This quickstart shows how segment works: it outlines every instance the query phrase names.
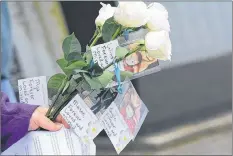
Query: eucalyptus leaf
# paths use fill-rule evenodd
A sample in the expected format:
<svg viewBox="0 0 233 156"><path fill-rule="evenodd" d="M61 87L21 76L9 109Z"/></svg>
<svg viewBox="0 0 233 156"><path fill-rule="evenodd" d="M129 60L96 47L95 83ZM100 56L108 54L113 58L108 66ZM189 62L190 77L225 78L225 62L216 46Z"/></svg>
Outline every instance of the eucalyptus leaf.
<svg viewBox="0 0 233 156"><path fill-rule="evenodd" d="M128 49L123 47L117 47L116 50L115 54L117 58L117 59L122 58L124 58L128 52Z"/></svg>
<svg viewBox="0 0 233 156"><path fill-rule="evenodd" d="M98 90L104 87L102 85L100 82L97 78L92 78L85 74L83 74L85 79L88 83L90 85L91 89L95 89Z"/></svg>
<svg viewBox="0 0 233 156"><path fill-rule="evenodd" d="M109 81L110 83L114 75L113 73L108 71L104 71L102 75L96 78L99 80L103 87L106 87L109 83Z"/></svg>
<svg viewBox="0 0 233 156"><path fill-rule="evenodd" d="M84 61L77 61L73 62L73 63L66 67L64 68L67 70L81 69L86 66L87 66L86 62Z"/></svg>
<svg viewBox="0 0 233 156"><path fill-rule="evenodd" d="M77 53L81 53L81 46L79 42L74 33L72 33L72 34L65 38L63 42L62 48L64 53L65 59L67 59L67 56L71 53L75 52Z"/></svg>
<svg viewBox="0 0 233 156"><path fill-rule="evenodd" d="M107 19L104 24L102 28L102 35L104 42L108 42L112 40L111 39L113 35L119 27L121 25L119 25L115 22L113 17L112 17L108 19Z"/></svg>

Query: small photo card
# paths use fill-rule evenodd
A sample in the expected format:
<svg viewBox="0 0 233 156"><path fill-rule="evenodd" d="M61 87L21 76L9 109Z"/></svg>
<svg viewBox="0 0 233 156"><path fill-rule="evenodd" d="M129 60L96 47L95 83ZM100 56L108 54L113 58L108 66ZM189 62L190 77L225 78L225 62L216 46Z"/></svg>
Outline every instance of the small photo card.
<svg viewBox="0 0 233 156"><path fill-rule="evenodd" d="M122 85L123 89L123 94L119 94L119 95L115 101L116 104L119 110L119 111L127 125L132 136L133 141L139 131L149 111L148 110L146 106L141 99L137 93L131 81L128 81Z"/></svg>

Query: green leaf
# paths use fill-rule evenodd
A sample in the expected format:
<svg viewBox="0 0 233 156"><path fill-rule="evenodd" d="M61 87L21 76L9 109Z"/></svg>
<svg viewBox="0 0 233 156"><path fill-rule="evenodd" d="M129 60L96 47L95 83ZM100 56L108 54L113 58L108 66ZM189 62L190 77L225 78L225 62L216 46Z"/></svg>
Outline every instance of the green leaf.
<svg viewBox="0 0 233 156"><path fill-rule="evenodd" d="M61 59L60 59L56 61L59 66L63 71L65 74L69 76L72 72L71 70L65 69L67 67L68 63L68 61L67 61L63 58Z"/></svg>
<svg viewBox="0 0 233 156"><path fill-rule="evenodd" d="M66 67L64 68L67 70L72 70L73 71L75 69L81 69L86 66L87 66L86 62L84 61L75 61L77 62L73 62L73 63Z"/></svg>
<svg viewBox="0 0 233 156"><path fill-rule="evenodd" d="M72 78L69 82L70 85L69 86L66 91L68 94L71 94L76 88L78 84L75 79Z"/></svg>
<svg viewBox="0 0 233 156"><path fill-rule="evenodd" d="M54 75L49 79L48 84L48 88L59 88L61 85L66 76L67 75L61 74L63 73L59 73Z"/></svg>
<svg viewBox="0 0 233 156"><path fill-rule="evenodd" d="M99 63L95 63L91 69L89 71L92 77L96 77L102 75L103 73L103 69L97 64Z"/></svg>
<svg viewBox="0 0 233 156"><path fill-rule="evenodd" d="M49 79L49 80L47 84L48 91L48 95L50 99L56 94L62 84L66 77L67 76L61 73L59 73L54 75Z"/></svg>
<svg viewBox="0 0 233 156"><path fill-rule="evenodd" d="M113 17L112 17L108 19L107 19L104 24L102 28L102 35L104 42L112 41L111 40L111 39L113 35L116 31L120 25L119 25L115 22Z"/></svg>
<svg viewBox="0 0 233 156"><path fill-rule="evenodd" d="M128 71L121 71L120 74L121 77L121 81L123 81L127 78L131 78L133 75L133 73Z"/></svg>
<svg viewBox="0 0 233 156"><path fill-rule="evenodd" d="M83 74L85 79L88 83L90 85L91 89L96 89L97 90L104 87L102 85L100 82L97 78L90 78L88 75L84 74Z"/></svg>
<svg viewBox="0 0 233 156"><path fill-rule="evenodd" d="M77 38L76 38L74 33L72 33L72 34L65 38L63 42L62 48L64 53L65 59L67 59L67 56L71 53L75 52L77 53L81 53L81 46Z"/></svg>
<svg viewBox="0 0 233 156"><path fill-rule="evenodd" d="M69 63L70 64L74 61L83 61L83 57L82 57L81 53L73 52L69 54L68 54L66 58L66 59Z"/></svg>
<svg viewBox="0 0 233 156"><path fill-rule="evenodd" d="M63 89L62 94L67 90L70 84L69 80L68 82L67 80L65 87Z"/></svg>
<svg viewBox="0 0 233 156"><path fill-rule="evenodd" d="M60 59L56 61L59 66L62 70L68 65L68 61L67 61L63 58L61 59Z"/></svg>
<svg viewBox="0 0 233 156"><path fill-rule="evenodd" d="M110 83L114 75L113 73L108 71L104 71L102 75L96 78L99 80L103 87L106 87L109 83L109 81Z"/></svg>
<svg viewBox="0 0 233 156"><path fill-rule="evenodd" d="M84 53L84 57L87 64L91 64L90 63L92 59L92 53L89 49L89 51L87 51Z"/></svg>
<svg viewBox="0 0 233 156"><path fill-rule="evenodd" d="M116 52L116 56L119 60L119 58L124 58L128 52L128 49L123 47L118 47L117 46L116 50L115 54Z"/></svg>

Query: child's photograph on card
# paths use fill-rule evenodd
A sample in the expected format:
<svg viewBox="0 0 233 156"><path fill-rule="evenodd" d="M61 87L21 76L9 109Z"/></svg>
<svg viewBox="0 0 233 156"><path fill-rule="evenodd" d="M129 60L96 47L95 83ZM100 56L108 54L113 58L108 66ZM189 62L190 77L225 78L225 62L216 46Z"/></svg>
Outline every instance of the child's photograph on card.
<svg viewBox="0 0 233 156"><path fill-rule="evenodd" d="M133 137L134 139L137 134L140 128L143 123L148 112L148 110L147 108L140 98L135 89L130 81L126 83L124 83L123 88L123 94L118 96L116 100L119 101L117 106L121 114L129 128L129 130Z"/></svg>

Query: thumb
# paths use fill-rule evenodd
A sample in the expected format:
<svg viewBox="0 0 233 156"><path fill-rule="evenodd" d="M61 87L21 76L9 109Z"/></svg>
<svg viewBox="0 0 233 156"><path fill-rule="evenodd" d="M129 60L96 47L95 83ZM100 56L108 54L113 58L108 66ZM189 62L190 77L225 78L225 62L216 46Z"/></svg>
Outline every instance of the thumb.
<svg viewBox="0 0 233 156"><path fill-rule="evenodd" d="M62 124L52 122L50 119L43 115L41 115L38 119L38 126L50 131L57 131L61 129L62 128Z"/></svg>

